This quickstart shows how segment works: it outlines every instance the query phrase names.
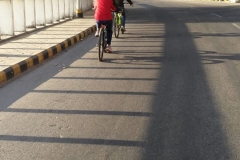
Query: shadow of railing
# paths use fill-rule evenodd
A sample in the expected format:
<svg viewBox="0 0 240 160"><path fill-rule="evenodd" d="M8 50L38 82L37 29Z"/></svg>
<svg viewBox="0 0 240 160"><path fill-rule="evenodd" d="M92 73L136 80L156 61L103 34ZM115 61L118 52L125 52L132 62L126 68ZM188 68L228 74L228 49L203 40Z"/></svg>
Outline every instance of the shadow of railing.
<svg viewBox="0 0 240 160"><path fill-rule="evenodd" d="M119 140L103 139L96 139L78 138L65 138L47 137L28 136L22 136L4 135L0 135L0 142L1 140L8 141L12 141L29 142L33 142L52 143L56 143L75 144L86 144L91 145L89 144L98 145L103 145L118 146L137 147L142 147L144 146L144 142L138 141Z"/></svg>

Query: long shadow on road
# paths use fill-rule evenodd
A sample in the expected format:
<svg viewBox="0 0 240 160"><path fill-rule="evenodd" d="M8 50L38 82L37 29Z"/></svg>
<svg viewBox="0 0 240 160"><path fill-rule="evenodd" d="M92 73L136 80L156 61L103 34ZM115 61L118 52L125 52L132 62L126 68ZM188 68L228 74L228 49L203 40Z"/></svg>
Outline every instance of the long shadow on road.
<svg viewBox="0 0 240 160"><path fill-rule="evenodd" d="M156 90L157 95L152 104L152 110L153 116L151 120L146 141L145 152L142 157L143 160L157 159L161 160L176 159L182 160L195 159L209 160L230 159L231 155L226 136L222 128L221 118L209 87L205 73L205 72L202 66L200 57L193 41L193 38L186 25L182 22L178 21L159 8L149 5L140 5L149 9L156 14L159 21L165 25L166 32L165 33L164 51L161 72Z"/></svg>

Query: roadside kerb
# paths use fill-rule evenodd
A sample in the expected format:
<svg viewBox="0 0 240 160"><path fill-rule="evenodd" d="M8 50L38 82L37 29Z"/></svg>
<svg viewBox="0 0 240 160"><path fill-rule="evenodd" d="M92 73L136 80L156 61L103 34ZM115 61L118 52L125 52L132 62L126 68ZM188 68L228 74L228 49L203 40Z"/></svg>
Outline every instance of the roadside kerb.
<svg viewBox="0 0 240 160"><path fill-rule="evenodd" d="M71 46L76 43L80 41L92 33L96 31L96 26L94 25L76 35L69 38L68 38L60 43L57 44L41 52L31 56L28 58L7 68L2 71L0 71L0 86L6 82L10 80L24 72L33 67L45 61L46 60L51 58L60 52Z"/></svg>

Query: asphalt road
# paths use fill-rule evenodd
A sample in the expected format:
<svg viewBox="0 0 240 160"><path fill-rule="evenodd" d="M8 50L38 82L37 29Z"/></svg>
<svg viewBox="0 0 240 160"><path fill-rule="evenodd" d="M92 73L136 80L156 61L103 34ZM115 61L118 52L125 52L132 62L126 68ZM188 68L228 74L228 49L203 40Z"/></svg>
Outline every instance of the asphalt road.
<svg viewBox="0 0 240 160"><path fill-rule="evenodd" d="M181 0L135 0L133 8L127 6L127 32L118 39L114 38L112 45L114 53L104 55L104 62L97 62L96 39L93 35L54 58L8 83L0 89L0 160L128 160L240 160L240 61L240 47L239 43L240 29L240 5L228 3Z"/></svg>

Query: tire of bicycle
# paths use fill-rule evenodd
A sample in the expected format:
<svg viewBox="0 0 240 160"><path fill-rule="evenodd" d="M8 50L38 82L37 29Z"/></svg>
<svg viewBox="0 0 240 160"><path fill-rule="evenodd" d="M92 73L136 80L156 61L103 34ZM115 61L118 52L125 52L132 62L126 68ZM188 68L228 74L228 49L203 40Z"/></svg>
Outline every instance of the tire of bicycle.
<svg viewBox="0 0 240 160"><path fill-rule="evenodd" d="M121 31L123 35L125 31L123 30L121 30Z"/></svg>
<svg viewBox="0 0 240 160"><path fill-rule="evenodd" d="M120 27L119 27L118 23L117 25L118 20L116 16L114 19L114 26L113 24L114 30L114 34L117 39L119 36Z"/></svg>
<svg viewBox="0 0 240 160"><path fill-rule="evenodd" d="M98 47L98 60L101 62L103 59L103 55L105 48L105 35L104 30L102 27L99 32Z"/></svg>

